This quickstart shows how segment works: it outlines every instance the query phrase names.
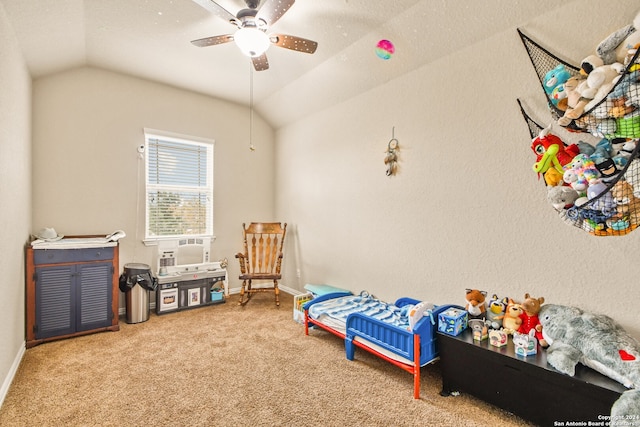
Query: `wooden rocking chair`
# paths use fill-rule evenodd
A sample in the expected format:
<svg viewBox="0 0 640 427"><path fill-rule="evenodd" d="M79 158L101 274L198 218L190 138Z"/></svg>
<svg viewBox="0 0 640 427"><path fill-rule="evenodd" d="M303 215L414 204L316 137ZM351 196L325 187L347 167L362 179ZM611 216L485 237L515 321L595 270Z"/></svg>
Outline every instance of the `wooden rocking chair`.
<svg viewBox="0 0 640 427"><path fill-rule="evenodd" d="M281 265L283 257L283 247L287 224L276 223L260 223L252 222L247 228L243 222L243 235L244 253L238 253L234 256L239 260L241 273L239 277L242 282L239 305L245 305L249 300L253 293L271 291L275 292L275 303L279 306L279 295L278 282L281 278ZM273 281L273 286L252 288L252 284L254 280L264 281L269 280Z"/></svg>

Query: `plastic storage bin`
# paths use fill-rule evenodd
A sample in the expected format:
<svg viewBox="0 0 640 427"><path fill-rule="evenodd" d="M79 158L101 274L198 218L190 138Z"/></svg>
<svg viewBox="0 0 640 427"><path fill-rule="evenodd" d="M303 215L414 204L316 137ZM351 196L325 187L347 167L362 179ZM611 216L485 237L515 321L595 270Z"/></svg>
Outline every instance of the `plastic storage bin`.
<svg viewBox="0 0 640 427"><path fill-rule="evenodd" d="M294 296L293 313L293 320L299 323L304 323L304 311L302 307L305 303L313 299L313 295L311 292L307 292L307 293Z"/></svg>

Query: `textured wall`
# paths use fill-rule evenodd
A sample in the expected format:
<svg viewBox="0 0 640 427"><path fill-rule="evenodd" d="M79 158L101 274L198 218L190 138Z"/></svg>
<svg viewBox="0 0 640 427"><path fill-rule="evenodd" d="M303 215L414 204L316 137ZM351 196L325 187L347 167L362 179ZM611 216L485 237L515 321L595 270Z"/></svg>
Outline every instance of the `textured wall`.
<svg viewBox="0 0 640 427"><path fill-rule="evenodd" d="M128 236L120 243L120 266L130 262L140 262L155 266L155 247L145 247L141 242L144 235L144 161L138 157L137 147L144 142L143 127L215 140L214 169L214 231L217 237L211 248L211 259L231 258L241 247L241 223L258 219L271 220L274 212L273 130L258 116L254 117L254 153L249 150L249 112L245 107L189 92L93 68L82 68L37 80L34 84L34 151L33 155L34 175L33 228L54 227L61 235L106 233L122 228ZM238 276L236 263L231 263L229 275Z"/></svg>
<svg viewBox="0 0 640 427"><path fill-rule="evenodd" d="M31 133L31 81L12 30L6 18L3 6L0 4L0 219L3 231L0 243L0 268L3 274L0 284L0 346L0 405L3 399L24 348L24 289L25 285L24 272L24 246L28 239L30 231L31 209Z"/></svg>
<svg viewBox="0 0 640 427"><path fill-rule="evenodd" d="M286 266L286 284L301 290L304 283L327 283L357 291L365 289L389 301L405 295L441 303L464 303L465 288L476 288L521 300L525 292L545 298L547 302L577 306L611 315L638 338L637 312L639 263L637 249L640 230L623 237L596 238L563 223L545 199L545 189L531 168L535 158L530 149L530 136L515 99L520 97L544 115L544 96L514 27L478 42L384 85L287 126L277 131L277 214L293 224ZM566 31L566 15L572 13L572 6L521 26L560 51L568 50L568 59L578 60L618 25L629 23L638 5L630 0L604 4L589 0L585 10L592 10L577 35ZM384 153L394 128L401 150L398 176L385 177ZM594 33L599 18L607 19L599 35ZM396 55L401 55L402 46L396 46Z"/></svg>

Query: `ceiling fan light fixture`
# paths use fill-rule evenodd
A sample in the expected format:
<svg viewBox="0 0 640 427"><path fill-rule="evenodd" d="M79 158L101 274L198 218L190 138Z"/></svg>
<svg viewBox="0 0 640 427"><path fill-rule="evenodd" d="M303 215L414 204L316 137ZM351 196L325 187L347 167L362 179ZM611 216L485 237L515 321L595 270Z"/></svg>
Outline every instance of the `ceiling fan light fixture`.
<svg viewBox="0 0 640 427"><path fill-rule="evenodd" d="M245 27L238 30L234 35L234 40L237 45L244 54L250 57L257 57L262 55L268 48L270 44L269 37L262 31L254 27Z"/></svg>

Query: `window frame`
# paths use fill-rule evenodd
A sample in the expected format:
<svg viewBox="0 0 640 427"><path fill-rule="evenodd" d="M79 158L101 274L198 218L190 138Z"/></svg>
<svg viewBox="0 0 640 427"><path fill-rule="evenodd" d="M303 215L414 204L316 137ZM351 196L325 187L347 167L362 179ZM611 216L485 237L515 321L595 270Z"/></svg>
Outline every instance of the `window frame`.
<svg viewBox="0 0 640 427"><path fill-rule="evenodd" d="M144 243L152 243L161 240L176 240L186 238L204 237L215 238L214 231L214 209L215 205L214 194L214 153L215 141L211 139L186 135L154 129L144 128L144 198L145 210ZM189 190L195 192L202 192L203 190L209 201L205 210L210 209L210 214L206 215L204 227L205 233L160 235L150 234L150 205L149 192L155 189L178 190ZM149 179L150 165L150 140L163 141L169 143L176 143L204 147L206 148L206 161L207 165L206 176L207 185L200 186L158 184L151 183Z"/></svg>

